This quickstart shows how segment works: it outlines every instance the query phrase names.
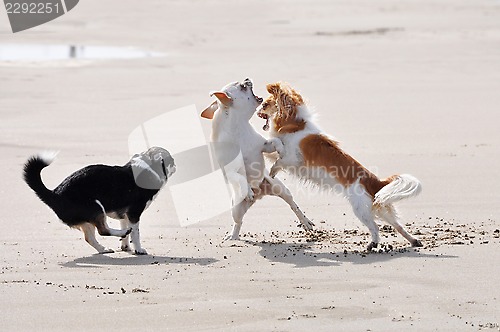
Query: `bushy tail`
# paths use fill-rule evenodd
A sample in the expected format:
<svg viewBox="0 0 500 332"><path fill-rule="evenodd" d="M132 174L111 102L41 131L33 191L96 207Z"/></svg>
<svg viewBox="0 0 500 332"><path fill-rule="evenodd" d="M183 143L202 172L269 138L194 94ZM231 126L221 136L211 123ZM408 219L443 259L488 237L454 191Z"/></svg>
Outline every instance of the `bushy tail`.
<svg viewBox="0 0 500 332"><path fill-rule="evenodd" d="M376 193L374 199L374 204L381 205L385 205L389 204L408 198L417 196L422 190L421 184L418 179L408 174L402 174L394 177L392 181L385 186Z"/></svg>
<svg viewBox="0 0 500 332"><path fill-rule="evenodd" d="M52 163L56 157L56 153L49 152L51 153L43 153L33 156L25 163L24 168L24 180L28 185L37 195L41 200L54 210L53 204L57 196L43 184L41 177L41 171Z"/></svg>

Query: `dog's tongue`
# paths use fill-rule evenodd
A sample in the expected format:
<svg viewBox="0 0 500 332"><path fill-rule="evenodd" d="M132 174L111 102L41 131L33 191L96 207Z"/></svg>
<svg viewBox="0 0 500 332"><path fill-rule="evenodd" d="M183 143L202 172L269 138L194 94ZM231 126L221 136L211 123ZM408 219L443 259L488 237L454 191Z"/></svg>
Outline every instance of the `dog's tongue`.
<svg viewBox="0 0 500 332"><path fill-rule="evenodd" d="M269 117L268 119L267 117L266 122L262 129L265 131L268 131L269 129Z"/></svg>
<svg viewBox="0 0 500 332"><path fill-rule="evenodd" d="M263 113L258 113L257 115L261 118L266 120L266 122L262 129L265 131L269 130L269 116L267 114Z"/></svg>

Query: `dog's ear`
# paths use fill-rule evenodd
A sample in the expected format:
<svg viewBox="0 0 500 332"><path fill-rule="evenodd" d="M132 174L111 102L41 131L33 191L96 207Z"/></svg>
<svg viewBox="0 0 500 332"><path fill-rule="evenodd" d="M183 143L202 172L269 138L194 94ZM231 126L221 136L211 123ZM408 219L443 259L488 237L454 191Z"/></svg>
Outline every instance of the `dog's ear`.
<svg viewBox="0 0 500 332"><path fill-rule="evenodd" d="M278 82L274 83L267 84L266 88L269 93L276 97L280 92L281 88L281 84Z"/></svg>
<svg viewBox="0 0 500 332"><path fill-rule="evenodd" d="M213 92L209 95L211 96L215 96L223 105L228 107L231 106L233 99L230 97L224 92Z"/></svg>
<svg viewBox="0 0 500 332"><path fill-rule="evenodd" d="M203 111L202 110L201 117L208 119L213 119L215 111L219 108L218 107L217 101L214 101L213 103L204 110Z"/></svg>

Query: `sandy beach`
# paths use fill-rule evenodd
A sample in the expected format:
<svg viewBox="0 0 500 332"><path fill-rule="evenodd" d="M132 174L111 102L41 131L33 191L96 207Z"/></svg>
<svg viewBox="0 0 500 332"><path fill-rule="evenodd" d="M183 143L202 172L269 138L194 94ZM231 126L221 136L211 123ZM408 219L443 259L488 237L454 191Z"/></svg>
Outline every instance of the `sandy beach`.
<svg viewBox="0 0 500 332"><path fill-rule="evenodd" d="M394 1L175 1L85 0L61 18L13 35L5 9L0 9L0 51L7 45L78 45L132 48L156 55L129 59L77 59L42 61L2 61L0 53L0 205L2 212L0 219L0 326L3 331L131 330L214 331L500 331L500 193L497 189L500 176L500 0ZM341 142L341 146L382 178L396 173L411 173L424 184L420 197L397 204L403 222L425 245L414 249L389 226L380 225L382 241L379 252L363 252L370 237L343 197L315 191L280 173L301 207L317 226L314 233L301 232L294 214L281 199L266 197L249 210L244 220L241 241L222 241L233 225L229 211L188 226L180 225L170 190L163 190L141 219L142 243L150 255L138 256L119 251L118 239L98 237L99 242L117 252L99 256L83 239L82 233L64 226L22 180L22 166L29 156L44 150L59 150L58 159L41 174L48 187L53 188L72 172L91 163L124 164L129 158L129 135L137 126L166 112L191 105L200 111L212 102L208 92L251 76L257 94L266 97L265 84L283 79L296 87L316 110L321 127ZM208 140L211 122L200 119L203 136ZM264 121L254 116L252 123L260 129ZM202 209L202 202L192 202L192 209ZM165 148L177 150L176 143L166 143ZM209 196L211 188L199 188Z"/></svg>

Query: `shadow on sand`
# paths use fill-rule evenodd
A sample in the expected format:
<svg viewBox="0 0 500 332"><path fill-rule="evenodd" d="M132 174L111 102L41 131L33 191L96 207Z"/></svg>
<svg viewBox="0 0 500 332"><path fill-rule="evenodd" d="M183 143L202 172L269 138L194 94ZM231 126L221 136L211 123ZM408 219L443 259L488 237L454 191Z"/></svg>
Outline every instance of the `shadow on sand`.
<svg viewBox="0 0 500 332"><path fill-rule="evenodd" d="M136 256L131 254L121 252L120 257L104 254L97 254L90 256L78 258L68 262L59 264L62 266L72 268L99 268L103 266L151 265L183 264L190 265L208 265L219 261L213 258L202 258L180 257L161 256L151 255ZM128 256L123 257L125 254Z"/></svg>
<svg viewBox="0 0 500 332"><path fill-rule="evenodd" d="M403 258L435 258L442 259L457 258L457 256L432 254L420 252L419 249L408 247L397 249L392 251L379 253L375 252L368 253L366 252L341 251L335 252L317 252L318 249L313 250L312 247L315 243L314 242L302 244L300 243L266 243L249 241L245 241L246 243L260 248L259 254L264 258L272 262L289 264L295 267L328 266L339 266L344 263L361 264L371 264L390 261L391 260Z"/></svg>

